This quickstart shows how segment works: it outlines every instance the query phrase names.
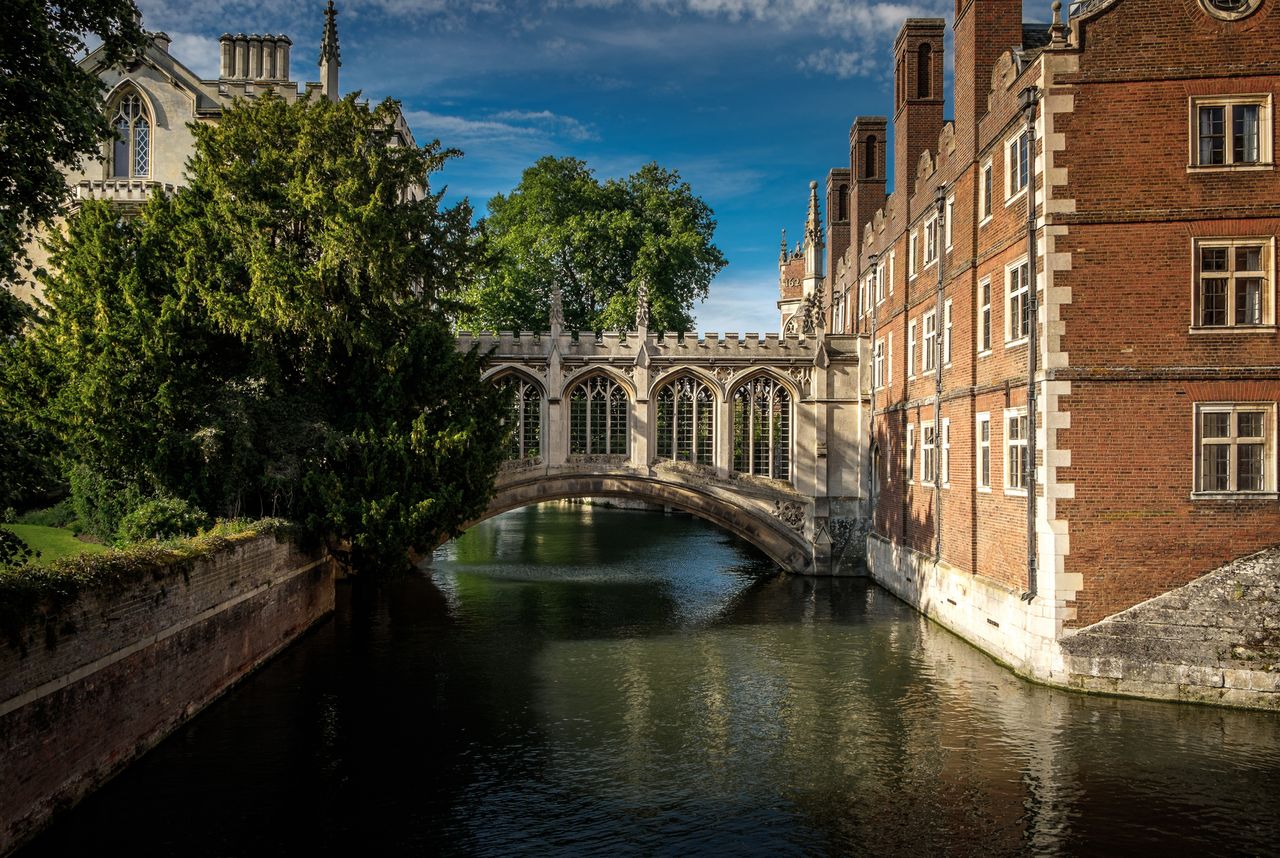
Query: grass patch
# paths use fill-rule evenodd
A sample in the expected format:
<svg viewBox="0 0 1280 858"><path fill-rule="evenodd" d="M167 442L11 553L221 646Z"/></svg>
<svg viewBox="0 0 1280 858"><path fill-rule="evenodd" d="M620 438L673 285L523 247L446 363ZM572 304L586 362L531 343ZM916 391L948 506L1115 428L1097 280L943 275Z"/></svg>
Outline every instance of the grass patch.
<svg viewBox="0 0 1280 858"><path fill-rule="evenodd" d="M104 545L80 541L71 530L65 528L26 524L9 524L1 526L17 535L34 550L40 553L37 563L48 564L64 558L87 554L103 553L106 549Z"/></svg>

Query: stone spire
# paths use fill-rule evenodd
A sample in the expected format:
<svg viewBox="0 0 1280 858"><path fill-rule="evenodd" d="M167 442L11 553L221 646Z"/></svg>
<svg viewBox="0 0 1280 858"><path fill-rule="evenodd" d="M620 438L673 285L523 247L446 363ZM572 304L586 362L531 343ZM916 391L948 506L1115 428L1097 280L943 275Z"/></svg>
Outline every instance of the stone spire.
<svg viewBox="0 0 1280 858"><path fill-rule="evenodd" d="M333 0L329 0L325 13L325 22L320 52L319 64L323 95L333 102L339 99L339 69L341 65L336 20L337 13Z"/></svg>
<svg viewBox="0 0 1280 858"><path fill-rule="evenodd" d="M781 231L781 244L780 255L779 259L781 265L786 262L789 250L786 235L786 230L784 227Z"/></svg>
<svg viewBox="0 0 1280 858"><path fill-rule="evenodd" d="M1052 4L1053 19L1049 31L1051 39L1050 47L1055 48L1067 47L1068 43L1067 36L1070 28L1062 22L1061 15L1062 5L1061 0L1055 0Z"/></svg>
<svg viewBox="0 0 1280 858"><path fill-rule="evenodd" d="M818 193L817 188L819 184L815 181L810 181L810 197L805 236L806 242L811 245L822 246L822 231L819 210Z"/></svg>
<svg viewBox="0 0 1280 858"><path fill-rule="evenodd" d="M822 281L824 240L819 209L817 182L811 180L809 207L803 244L805 263L803 283L803 295L809 297L822 289Z"/></svg>

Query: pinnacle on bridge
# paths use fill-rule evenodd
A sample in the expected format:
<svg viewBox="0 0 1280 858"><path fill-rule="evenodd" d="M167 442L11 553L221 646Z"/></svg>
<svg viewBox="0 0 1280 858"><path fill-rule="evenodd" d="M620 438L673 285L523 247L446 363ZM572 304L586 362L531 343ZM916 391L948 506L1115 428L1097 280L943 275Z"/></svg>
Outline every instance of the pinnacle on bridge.
<svg viewBox="0 0 1280 858"><path fill-rule="evenodd" d="M817 186L817 181L811 181L809 207L806 229L806 238L809 243L815 244L822 241Z"/></svg>
<svg viewBox="0 0 1280 858"><path fill-rule="evenodd" d="M558 337L564 327L564 320L562 291L559 285L555 284L552 288L550 298L550 312L549 316L550 328L550 333L553 338Z"/></svg>
<svg viewBox="0 0 1280 858"><path fill-rule="evenodd" d="M636 314L635 321L636 328L642 338L647 334L650 319L650 309L648 295L648 286L647 281L642 279L638 285Z"/></svg>
<svg viewBox="0 0 1280 858"><path fill-rule="evenodd" d="M788 247L785 227L781 231L781 246L779 259L780 263L785 263L788 255Z"/></svg>

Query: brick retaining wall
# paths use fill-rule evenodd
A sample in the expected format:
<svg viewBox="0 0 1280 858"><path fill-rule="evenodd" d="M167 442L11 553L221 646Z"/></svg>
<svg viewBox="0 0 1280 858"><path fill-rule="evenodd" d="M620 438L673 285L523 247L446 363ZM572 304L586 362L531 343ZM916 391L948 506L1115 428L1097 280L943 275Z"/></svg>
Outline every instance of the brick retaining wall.
<svg viewBox="0 0 1280 858"><path fill-rule="evenodd" d="M26 654L10 643L0 643L0 852L7 853L35 833L54 813L74 804L334 609L333 574L329 563L269 534L242 542L188 567L162 570L113 597L86 595L63 614L53 635L47 639L44 628L30 630Z"/></svg>

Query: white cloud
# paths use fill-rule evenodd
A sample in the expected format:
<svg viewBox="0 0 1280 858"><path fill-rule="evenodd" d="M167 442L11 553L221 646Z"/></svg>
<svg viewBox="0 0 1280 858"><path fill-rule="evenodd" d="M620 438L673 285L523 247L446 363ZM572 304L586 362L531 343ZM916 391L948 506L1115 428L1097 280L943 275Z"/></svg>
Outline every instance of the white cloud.
<svg viewBox="0 0 1280 858"><path fill-rule="evenodd" d="M168 32L172 42L169 52L182 63L204 79L213 79L218 76L220 68L220 45L217 39L202 35L176 31Z"/></svg>
<svg viewBox="0 0 1280 858"><path fill-rule="evenodd" d="M843 79L873 74L884 66L881 59L860 51L843 51L830 48L823 48L800 59L796 66L799 70L814 73L831 75Z"/></svg>

